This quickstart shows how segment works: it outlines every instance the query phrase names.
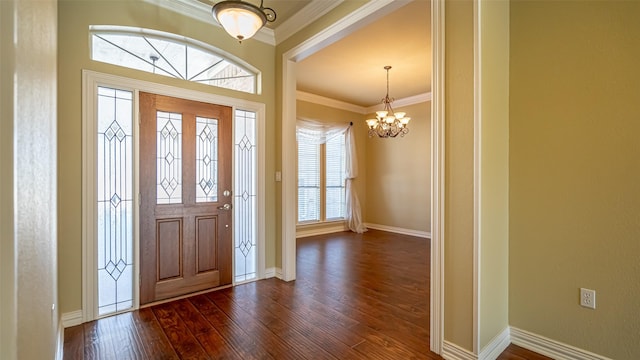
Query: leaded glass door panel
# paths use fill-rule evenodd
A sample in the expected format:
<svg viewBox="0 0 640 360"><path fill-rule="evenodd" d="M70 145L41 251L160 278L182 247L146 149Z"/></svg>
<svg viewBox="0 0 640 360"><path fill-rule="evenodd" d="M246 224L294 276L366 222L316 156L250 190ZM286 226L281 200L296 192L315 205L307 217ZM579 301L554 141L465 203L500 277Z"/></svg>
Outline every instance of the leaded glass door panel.
<svg viewBox="0 0 640 360"><path fill-rule="evenodd" d="M140 98L140 236L141 262L140 303L144 304L232 283L232 194L224 190L231 190L232 154L232 115L230 107L209 104L140 92Z"/></svg>
<svg viewBox="0 0 640 360"><path fill-rule="evenodd" d="M133 306L134 253L134 236L133 225L134 203L133 180L133 123L134 95L132 91L101 86L97 88L96 157L96 246L98 292L97 315L102 316L127 310Z"/></svg>

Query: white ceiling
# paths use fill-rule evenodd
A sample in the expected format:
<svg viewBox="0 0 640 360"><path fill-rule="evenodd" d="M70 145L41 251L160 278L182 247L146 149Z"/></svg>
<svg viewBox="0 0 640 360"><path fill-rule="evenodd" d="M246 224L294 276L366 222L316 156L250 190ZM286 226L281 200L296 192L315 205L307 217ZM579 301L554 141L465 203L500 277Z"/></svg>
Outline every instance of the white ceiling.
<svg viewBox="0 0 640 360"><path fill-rule="evenodd" d="M414 0L377 20L351 33L334 43L298 62L297 69L297 87L299 91L333 99L368 108L379 103L386 93L386 71L382 68L386 65L392 66L390 73L389 95L397 100L431 92L430 0ZM317 11L329 11L332 7L325 9L330 0L264 0L263 6L273 8L277 14L276 22L267 25L277 38L284 28L290 29L292 23L304 23L299 17L309 17L309 9L318 9L313 14L318 15ZM206 4L207 8L219 0L190 0L197 2L201 5ZM259 6L260 0L245 0ZM342 1L331 0L334 7Z"/></svg>

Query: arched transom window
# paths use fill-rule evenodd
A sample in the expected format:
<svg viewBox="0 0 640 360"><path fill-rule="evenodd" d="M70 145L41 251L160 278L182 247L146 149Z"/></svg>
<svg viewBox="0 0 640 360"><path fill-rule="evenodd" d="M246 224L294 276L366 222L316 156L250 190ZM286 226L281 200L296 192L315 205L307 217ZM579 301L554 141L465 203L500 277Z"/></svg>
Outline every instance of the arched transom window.
<svg viewBox="0 0 640 360"><path fill-rule="evenodd" d="M222 55L220 50L202 42L174 34L139 28L116 26L95 26L90 26L92 60L98 61L190 81L254 94L259 92L258 86L259 72L247 64L229 54Z"/></svg>

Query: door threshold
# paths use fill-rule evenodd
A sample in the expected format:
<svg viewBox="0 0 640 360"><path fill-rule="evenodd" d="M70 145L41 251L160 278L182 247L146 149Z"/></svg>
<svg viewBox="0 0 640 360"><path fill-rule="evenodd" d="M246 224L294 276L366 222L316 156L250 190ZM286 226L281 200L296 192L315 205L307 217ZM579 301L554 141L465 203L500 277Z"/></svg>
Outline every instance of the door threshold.
<svg viewBox="0 0 640 360"><path fill-rule="evenodd" d="M156 301L152 302L142 305L140 305L140 309L149 307L166 303L186 298L203 294L233 287L233 283L228 285L225 285L213 288L203 290L196 292L191 293L170 298Z"/></svg>

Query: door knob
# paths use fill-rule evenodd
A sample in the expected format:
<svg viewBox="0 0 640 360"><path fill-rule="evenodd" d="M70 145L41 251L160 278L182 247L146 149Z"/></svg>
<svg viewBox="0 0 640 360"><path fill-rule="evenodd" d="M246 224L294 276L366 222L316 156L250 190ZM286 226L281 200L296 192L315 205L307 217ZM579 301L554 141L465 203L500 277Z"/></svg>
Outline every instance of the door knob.
<svg viewBox="0 0 640 360"><path fill-rule="evenodd" d="M221 210L228 210L232 209L232 205L228 203L225 204L221 206L216 207Z"/></svg>

